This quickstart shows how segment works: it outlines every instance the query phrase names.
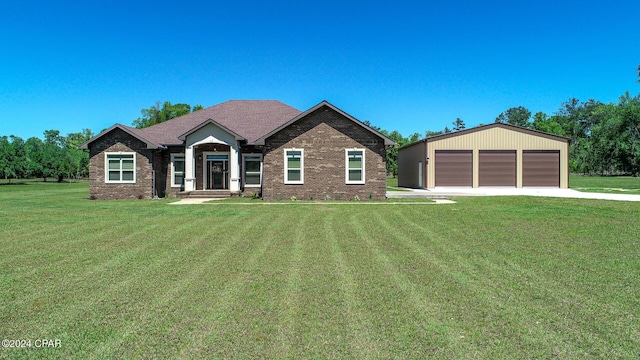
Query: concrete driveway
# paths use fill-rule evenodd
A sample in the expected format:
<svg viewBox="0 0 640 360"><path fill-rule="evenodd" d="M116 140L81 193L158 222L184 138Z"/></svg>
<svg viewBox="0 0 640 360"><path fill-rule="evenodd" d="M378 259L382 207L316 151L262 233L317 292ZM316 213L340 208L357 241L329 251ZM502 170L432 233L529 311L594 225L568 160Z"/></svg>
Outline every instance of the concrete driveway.
<svg viewBox="0 0 640 360"><path fill-rule="evenodd" d="M408 191L387 191L387 197L391 198L414 197L443 198L466 196L533 196L550 197L571 198L592 199L625 201L640 201L640 195L616 194L598 193L582 192L571 189L545 188L544 187L536 188L490 187L472 188L462 187L438 187L431 189L407 189Z"/></svg>

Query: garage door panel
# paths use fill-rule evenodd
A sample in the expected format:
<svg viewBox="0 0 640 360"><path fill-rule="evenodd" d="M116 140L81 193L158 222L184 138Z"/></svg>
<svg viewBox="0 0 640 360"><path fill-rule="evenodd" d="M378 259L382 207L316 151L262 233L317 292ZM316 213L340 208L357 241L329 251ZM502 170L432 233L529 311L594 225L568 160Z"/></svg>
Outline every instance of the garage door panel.
<svg viewBox="0 0 640 360"><path fill-rule="evenodd" d="M479 186L516 186L516 150L479 150Z"/></svg>
<svg viewBox="0 0 640 360"><path fill-rule="evenodd" d="M473 184L473 154L472 150L435 150L435 186L467 186L471 187Z"/></svg>
<svg viewBox="0 0 640 360"><path fill-rule="evenodd" d="M523 178L523 186L539 186L560 187L560 152L555 150L523 150L523 162L522 166Z"/></svg>

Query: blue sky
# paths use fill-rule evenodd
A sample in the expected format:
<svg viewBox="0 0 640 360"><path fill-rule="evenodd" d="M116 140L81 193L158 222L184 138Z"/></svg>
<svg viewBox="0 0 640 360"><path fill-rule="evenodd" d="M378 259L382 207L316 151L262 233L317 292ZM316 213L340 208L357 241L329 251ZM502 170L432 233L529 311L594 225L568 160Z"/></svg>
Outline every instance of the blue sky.
<svg viewBox="0 0 640 360"><path fill-rule="evenodd" d="M636 69L640 61L640 3L636 1L374 1L161 1L41 1L26 0L0 2L0 135L41 136L44 130L56 129L65 134L87 128L97 132L116 123L129 124L140 115L140 110L162 100L209 106L231 99L276 99L304 111L325 99L359 119L404 134L444 129L459 116L468 126L492 122L499 113L513 106L526 106L532 113L543 111L550 115L571 97L613 102L628 89L633 95L640 92Z"/></svg>

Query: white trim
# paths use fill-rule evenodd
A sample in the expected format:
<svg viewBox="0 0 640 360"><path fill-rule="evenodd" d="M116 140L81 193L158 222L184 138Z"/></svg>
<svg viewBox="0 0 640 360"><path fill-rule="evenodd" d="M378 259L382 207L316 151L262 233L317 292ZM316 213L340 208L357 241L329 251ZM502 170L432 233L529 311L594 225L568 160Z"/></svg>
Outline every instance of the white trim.
<svg viewBox="0 0 640 360"><path fill-rule="evenodd" d="M365 148L352 148L350 149L348 147L345 151L345 184L365 184ZM361 169L352 169L361 171L361 180L349 180L349 155L348 155L350 151L353 152L360 152L362 157L361 160Z"/></svg>
<svg viewBox="0 0 640 360"><path fill-rule="evenodd" d="M195 171L196 166L195 151L192 146L186 146L185 155L185 182L184 191L191 191L195 190L196 186Z"/></svg>
<svg viewBox="0 0 640 360"><path fill-rule="evenodd" d="M243 185L245 188L250 187L261 187L262 185L263 167L263 155L260 153L249 153L247 154L242 154L242 181ZM260 165L259 177L260 181L259 184L246 184L246 178L245 180L246 170L246 157L259 157Z"/></svg>
<svg viewBox="0 0 640 360"><path fill-rule="evenodd" d="M288 148L284 150L283 154L284 156L284 184L304 184L304 149ZM291 151L292 153L293 151L300 152L300 180L288 180L288 168L287 153Z"/></svg>
<svg viewBox="0 0 640 360"><path fill-rule="evenodd" d="M105 152L105 156L104 167L105 171L104 176L105 183L125 184L128 183L136 183L136 175L137 171L136 162L136 152ZM123 174L122 165L122 161L120 161L120 165L119 174L120 180L109 180L109 155L131 155L133 162L133 180L122 180L122 172Z"/></svg>
<svg viewBox="0 0 640 360"><path fill-rule="evenodd" d="M184 167L185 171L182 172L183 179L185 178L186 168L186 158L184 153L171 153L171 187L181 187L183 183L177 184L175 182L175 177L176 173L174 163L176 159L176 157L182 157L182 161L184 162Z"/></svg>

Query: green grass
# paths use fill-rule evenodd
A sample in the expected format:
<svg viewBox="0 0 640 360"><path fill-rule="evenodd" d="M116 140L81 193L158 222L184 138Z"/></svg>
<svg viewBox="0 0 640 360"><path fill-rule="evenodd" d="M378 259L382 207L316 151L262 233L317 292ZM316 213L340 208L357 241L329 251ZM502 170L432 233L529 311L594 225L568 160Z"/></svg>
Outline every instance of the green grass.
<svg viewBox="0 0 640 360"><path fill-rule="evenodd" d="M570 174L570 187L573 189L585 192L623 193L624 194L640 194L640 177L618 176L585 176L574 174Z"/></svg>
<svg viewBox="0 0 640 360"><path fill-rule="evenodd" d="M387 177L386 182L386 190L389 191L410 191L409 189L403 188L398 187L398 178L396 177Z"/></svg>
<svg viewBox="0 0 640 360"><path fill-rule="evenodd" d="M640 347L640 205L630 202L519 197L462 197L455 205L336 205L248 206L244 204L168 206L168 201L88 201L86 184L37 184L0 187L0 336L4 339L61 339L61 349L0 349L0 358L306 358L310 357L381 358L636 358Z"/></svg>

